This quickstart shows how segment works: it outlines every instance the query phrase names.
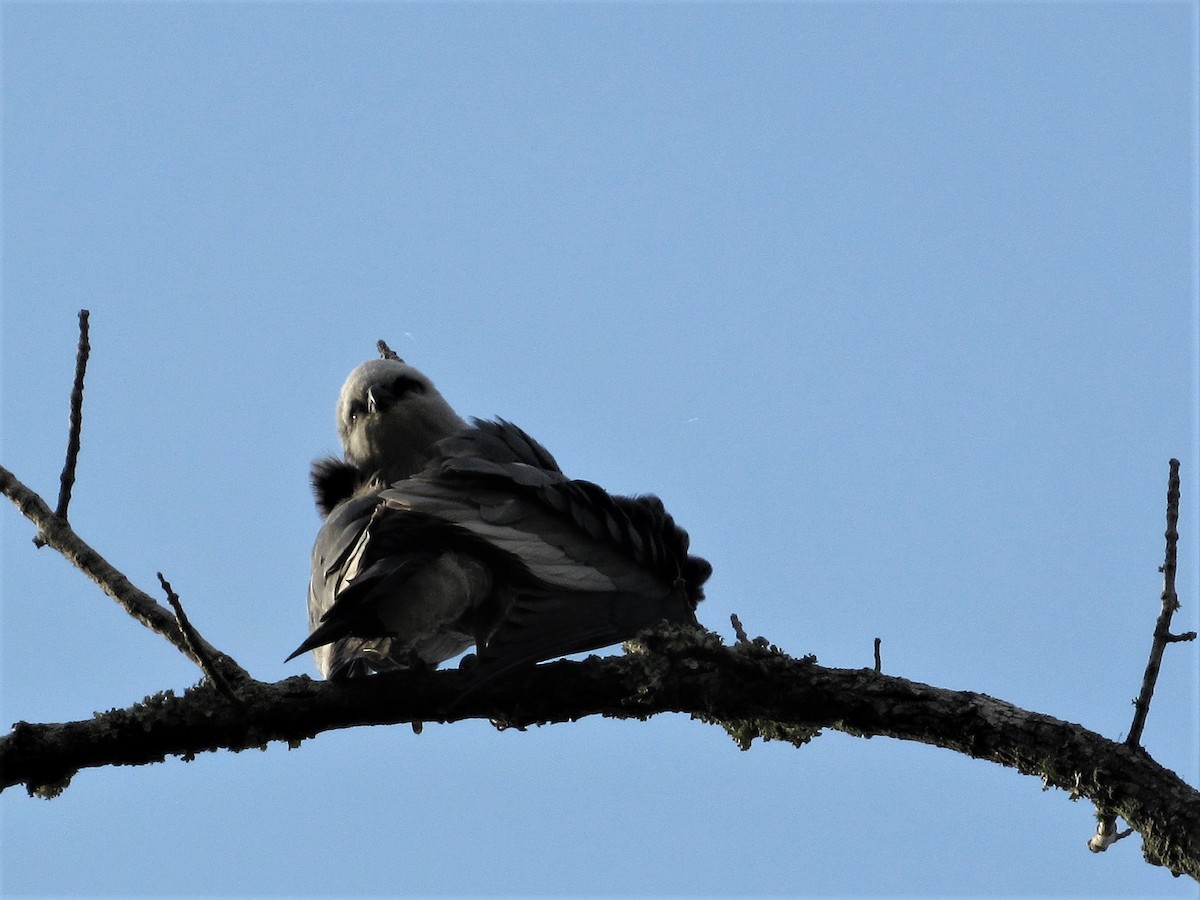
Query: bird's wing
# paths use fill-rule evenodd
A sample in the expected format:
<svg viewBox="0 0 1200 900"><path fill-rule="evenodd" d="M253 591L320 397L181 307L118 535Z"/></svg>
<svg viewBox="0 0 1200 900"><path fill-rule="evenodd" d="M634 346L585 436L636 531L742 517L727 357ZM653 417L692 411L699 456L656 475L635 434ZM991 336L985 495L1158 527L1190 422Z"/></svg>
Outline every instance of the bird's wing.
<svg viewBox="0 0 1200 900"><path fill-rule="evenodd" d="M436 664L465 650L474 639L469 615L491 592L491 573L483 563L455 549L450 526L418 514L390 509L380 502L380 492L372 490L343 502L327 517L314 546L309 594L310 635L288 658L314 649L319 671L328 679L407 666L417 663Z"/></svg>
<svg viewBox="0 0 1200 900"><path fill-rule="evenodd" d="M711 567L688 553L688 538L655 497L614 497L592 483L567 479L547 450L516 426L500 420L475 424L438 443L435 457L422 472L382 488L369 485L332 509L315 543L309 596L310 636L292 655L315 649L319 669L328 677L410 665L415 658L433 664L458 653L474 640L485 670L494 675L516 666L618 643L663 620L695 624L694 610Z"/></svg>
<svg viewBox="0 0 1200 900"><path fill-rule="evenodd" d="M498 465L521 464L541 471L561 474L561 469L548 450L519 427L503 419L489 420L472 419L469 426L440 441L436 446L438 457L433 464L435 469L449 460L472 459Z"/></svg>
<svg viewBox="0 0 1200 900"><path fill-rule="evenodd" d="M710 569L704 561L687 555L688 535L676 525L656 497L614 497L590 482L571 480L562 474L548 453L516 426L499 421L479 424L439 445L442 455L416 476L390 486L380 494L388 508L422 514L455 525L510 561L512 577L506 606L494 610L495 621L476 623L476 631L489 635L479 654L484 661L492 659L505 668L605 646L633 637L641 630L663 620L695 624L694 607L703 595L701 586Z"/></svg>

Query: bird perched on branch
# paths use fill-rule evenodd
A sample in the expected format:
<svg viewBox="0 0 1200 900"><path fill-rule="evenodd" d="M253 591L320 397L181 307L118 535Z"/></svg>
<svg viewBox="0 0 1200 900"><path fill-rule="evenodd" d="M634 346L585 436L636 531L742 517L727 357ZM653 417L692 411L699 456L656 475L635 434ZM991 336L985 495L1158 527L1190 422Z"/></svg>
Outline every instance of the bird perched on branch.
<svg viewBox="0 0 1200 900"><path fill-rule="evenodd" d="M712 566L687 552L689 540L655 496L615 497L591 482L568 479L545 447L505 420L464 422L425 375L389 352L354 369L343 387L337 405L337 425L345 456L315 461L312 478L317 504L325 520L314 545L308 603L311 634L288 659L312 649L321 675L336 679L420 665L431 667L475 646L481 672L489 678L519 666L619 643L663 621L696 625L694 611Z"/></svg>

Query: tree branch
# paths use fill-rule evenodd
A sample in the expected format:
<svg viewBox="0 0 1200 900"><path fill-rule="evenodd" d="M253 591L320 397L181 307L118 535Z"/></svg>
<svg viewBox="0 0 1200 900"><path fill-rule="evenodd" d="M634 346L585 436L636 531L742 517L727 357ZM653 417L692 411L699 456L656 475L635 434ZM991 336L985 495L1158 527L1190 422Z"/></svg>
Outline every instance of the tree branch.
<svg viewBox="0 0 1200 900"><path fill-rule="evenodd" d="M89 310L84 309L79 311L79 324L80 334L78 343L74 381L70 400L69 423L69 433L64 467L60 477L60 491L55 513L59 518L66 519L72 491L76 476L77 461L81 445L82 408L84 381L90 350L88 335ZM35 545L39 548L47 544L40 532L33 540Z"/></svg>
<svg viewBox="0 0 1200 900"><path fill-rule="evenodd" d="M77 460L81 445L82 409L84 382L90 352L89 333L89 311L84 309L79 312L79 337L73 386L70 398L69 433L64 469L60 478L60 492L55 512L61 518L66 518L76 475Z"/></svg>
<svg viewBox="0 0 1200 900"><path fill-rule="evenodd" d="M873 671L821 668L811 658L794 659L759 639L727 648L715 634L679 628L643 636L624 657L548 664L515 674L462 696L470 671L403 672L342 683L316 682L300 675L275 684L250 683L239 692L246 709L238 711L207 684L178 697L166 691L127 709L98 714L90 720L57 724L17 724L0 742L0 765L4 787L24 783L32 794L52 795L62 790L79 769L107 765L138 765L220 749L240 750L280 740L293 747L323 731L357 726L488 718L507 728L559 723L593 715L638 719L665 712L681 712L724 728L743 749L757 737L803 745L826 727L859 737L885 736L933 745L1012 768L1117 813L1142 834L1146 860L1200 880L1200 794L1139 749L1107 739L1087 729L977 693L945 690Z"/></svg>
<svg viewBox="0 0 1200 900"><path fill-rule="evenodd" d="M158 571L157 576L172 608L184 640L192 656L197 659L202 670L214 686L229 700L239 707L245 706L214 663L210 651L211 647L199 634L192 625L184 610L180 599L162 573Z"/></svg>
<svg viewBox="0 0 1200 900"><path fill-rule="evenodd" d="M1180 641L1194 640L1197 635L1193 632L1174 636L1170 631L1171 621L1174 613L1180 606L1175 587L1177 565L1178 529L1180 498L1179 460L1172 458L1169 462L1169 472L1165 537L1166 543L1164 563L1160 570L1164 576L1164 587L1161 597L1162 604L1153 635L1152 645L1141 689L1135 704L1135 713L1126 742L1131 746L1139 746L1161 666L1162 656L1167 644Z"/></svg>
<svg viewBox="0 0 1200 900"><path fill-rule="evenodd" d="M1180 607L1175 587L1177 562L1180 491L1179 461L1173 458L1169 462L1165 538L1166 542L1164 563L1160 570L1164 576L1164 586L1161 596L1161 607L1154 629L1151 649L1140 692L1135 704L1135 710L1130 730L1124 742L1128 747L1140 749L1140 743L1160 669L1165 647L1170 643L1194 640L1197 633L1172 634L1170 628L1173 615ZM1104 852L1113 844L1130 834L1129 830L1118 832L1116 828L1117 812L1097 804L1097 832L1086 844L1094 852Z"/></svg>
<svg viewBox="0 0 1200 900"><path fill-rule="evenodd" d="M201 659L189 646L174 616L147 594L134 586L124 575L79 537L65 520L54 513L40 496L21 482L6 467L0 466L0 491L14 503L20 512L36 526L41 537L122 606L130 615L166 639L203 669ZM233 659L201 639L199 644L211 657L214 663L231 682L237 683L251 677Z"/></svg>

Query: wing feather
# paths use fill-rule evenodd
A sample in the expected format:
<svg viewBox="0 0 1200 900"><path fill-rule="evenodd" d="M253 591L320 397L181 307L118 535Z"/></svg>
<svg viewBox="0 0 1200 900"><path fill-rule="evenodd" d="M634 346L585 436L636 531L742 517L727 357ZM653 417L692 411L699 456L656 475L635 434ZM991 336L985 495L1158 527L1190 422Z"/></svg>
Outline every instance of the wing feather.
<svg viewBox="0 0 1200 900"><path fill-rule="evenodd" d="M568 479L547 450L511 422L478 421L438 443L434 458L421 472L386 486L364 485L331 509L315 543L309 596L310 636L292 656L314 648L320 669L327 677L350 676L412 664L416 658L435 664L475 642L480 651L480 678L491 678L522 665L618 643L662 621L695 624L694 609L711 568L706 561L688 554L688 539L655 496L615 497L591 482ZM338 498L350 482L336 463L326 463L327 497Z"/></svg>

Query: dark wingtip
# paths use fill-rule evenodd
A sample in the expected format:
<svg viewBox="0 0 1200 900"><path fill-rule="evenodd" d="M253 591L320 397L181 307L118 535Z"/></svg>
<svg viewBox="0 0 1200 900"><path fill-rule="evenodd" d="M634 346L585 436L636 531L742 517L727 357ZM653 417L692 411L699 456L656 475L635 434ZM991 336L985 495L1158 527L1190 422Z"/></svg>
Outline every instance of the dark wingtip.
<svg viewBox="0 0 1200 900"><path fill-rule="evenodd" d="M307 641L299 647L283 660L284 663L289 662L302 654L311 648L306 647Z"/></svg>
<svg viewBox="0 0 1200 900"><path fill-rule="evenodd" d="M324 622L312 632L304 642L284 660L285 663L304 653L333 642L346 634L347 629L341 622L334 623Z"/></svg>

